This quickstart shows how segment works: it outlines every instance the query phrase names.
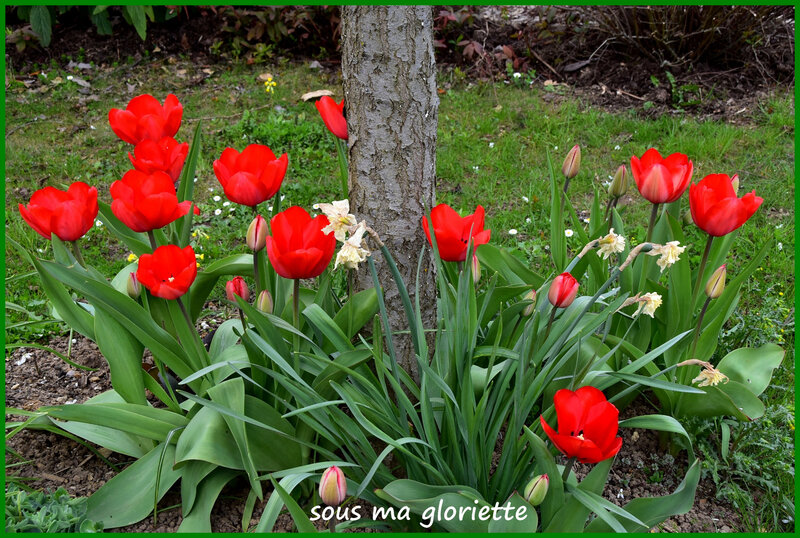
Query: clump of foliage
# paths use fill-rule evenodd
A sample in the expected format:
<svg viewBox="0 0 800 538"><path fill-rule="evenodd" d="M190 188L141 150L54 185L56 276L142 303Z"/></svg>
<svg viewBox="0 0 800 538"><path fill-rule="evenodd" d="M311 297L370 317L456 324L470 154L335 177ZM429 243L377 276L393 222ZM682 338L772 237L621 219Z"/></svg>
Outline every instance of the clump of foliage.
<svg viewBox="0 0 800 538"><path fill-rule="evenodd" d="M83 497L71 498L69 494L63 487L50 494L40 491L28 492L11 483L6 490L6 503L5 512L6 524L5 529L6 533L19 532L78 532L87 533L102 532L103 527L102 523L95 522L86 518L87 504L87 498Z"/></svg>

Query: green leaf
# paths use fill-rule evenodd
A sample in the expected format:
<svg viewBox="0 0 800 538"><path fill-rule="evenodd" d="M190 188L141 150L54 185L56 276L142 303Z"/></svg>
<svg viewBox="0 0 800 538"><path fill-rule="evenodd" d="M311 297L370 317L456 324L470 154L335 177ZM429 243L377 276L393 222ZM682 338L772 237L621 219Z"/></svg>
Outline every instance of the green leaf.
<svg viewBox="0 0 800 538"><path fill-rule="evenodd" d="M646 532L669 517L687 513L692 507L694 503L695 491L700 478L700 460L695 460L688 470L684 479L672 494L661 497L642 497L632 500L624 506L625 511L639 519L644 525L639 525L629 520L624 520L620 522L628 532ZM585 528L586 532L612 532L611 527L605 522L599 519L595 519Z"/></svg>
<svg viewBox="0 0 800 538"><path fill-rule="evenodd" d="M561 479L562 474L559 471L552 455L541 438L533 433L527 426L524 426L524 433L533 450L540 474L547 474L549 478L550 482L547 494L541 506L542 522L542 527L547 529L553 517L564 504L564 490L563 483Z"/></svg>
<svg viewBox="0 0 800 538"><path fill-rule="evenodd" d="M179 201L193 200L194 184L194 180L197 163L201 148L201 137L200 122L198 122L195 128L189 151L179 178L179 185L177 193ZM194 213L191 209L179 222L180 236L179 246L184 247L189 244L192 222Z"/></svg>
<svg viewBox="0 0 800 538"><path fill-rule="evenodd" d="M760 395L768 386L771 380L773 372L782 362L785 352L779 345L769 343L757 348L740 348L730 352L719 362L717 369L726 375L733 381L737 381L748 388L756 396Z"/></svg>
<svg viewBox="0 0 800 538"><path fill-rule="evenodd" d="M95 330L96 342L101 352L109 365L111 383L113 388L127 403L147 405L143 375L147 375L142 368L142 359L144 347L128 330L103 309L98 307L95 311Z"/></svg>
<svg viewBox="0 0 800 538"><path fill-rule="evenodd" d="M97 30L98 35L103 35L107 36L113 34L113 30L110 21L108 13L105 9L108 6L98 6L98 8L105 8L98 13L96 8L94 13L91 15L91 19Z"/></svg>
<svg viewBox="0 0 800 538"><path fill-rule="evenodd" d="M674 417L663 415L655 414L653 415L646 415L634 417L624 420L619 423L620 428L621 427L649 429L668 432L677 433L685 437L691 447L691 439L681 424Z"/></svg>
<svg viewBox="0 0 800 538"><path fill-rule="evenodd" d="M544 281L544 278L528 268L524 263L504 249L495 246L491 244L486 244L477 249L476 254L482 264L489 268L490 270L499 274L507 282L512 285L522 285L536 289L540 287Z"/></svg>
<svg viewBox="0 0 800 538"><path fill-rule="evenodd" d="M50 407L42 407L41 410L50 416L62 420L70 420L98 425L110 425L121 431L159 441L165 439L171 430L177 427L185 426L188 422L186 418L171 411L154 408L144 405L125 403L93 403L89 404L73 404Z"/></svg>
<svg viewBox="0 0 800 538"><path fill-rule="evenodd" d="M737 381L730 381L716 386L700 387L706 394L702 395L684 394L679 401L679 406L675 414L679 416L688 416L711 417L729 415L741 420L748 421L761 417L765 411L763 402L745 385Z"/></svg>
<svg viewBox="0 0 800 538"><path fill-rule="evenodd" d="M190 460L182 466L181 491L181 509L184 516L190 514L197 496L199 483L214 470L218 468L215 464L203 461Z"/></svg>
<svg viewBox="0 0 800 538"><path fill-rule="evenodd" d="M50 13L48 7L44 6L33 6L30 13L30 21L32 30L38 35L42 46L48 47L50 43L52 35L52 23Z"/></svg>
<svg viewBox="0 0 800 538"><path fill-rule="evenodd" d="M107 229L118 239L126 245L137 257L144 253L151 253L152 249L144 234L135 232L130 229L115 216L111 210L109 205L99 200L98 204L99 210L98 217Z"/></svg>
<svg viewBox="0 0 800 538"><path fill-rule="evenodd" d="M288 509L294 523L295 523L298 532L309 533L315 533L318 531L305 512L289 494L286 490L271 477L270 479L273 485L274 489Z"/></svg>
<svg viewBox="0 0 800 538"><path fill-rule="evenodd" d="M136 5L127 5L123 7L123 11L126 12L142 41L146 40L146 30L147 24L144 6Z"/></svg>
<svg viewBox="0 0 800 538"><path fill-rule="evenodd" d="M191 293L189 305L187 305L191 318L195 320L201 311L206 300L216 284L217 280L222 276L231 275L237 275L252 276L253 272L253 267L252 254L237 254L214 262L200 271L199 271L190 291Z"/></svg>
<svg viewBox="0 0 800 538"><path fill-rule="evenodd" d="M333 318L333 320L339 327L347 338L353 338L358 331L378 312L378 305L377 294L375 288L370 288L354 294L348 302L343 305Z"/></svg>
<svg viewBox="0 0 800 538"><path fill-rule="evenodd" d="M107 482L89 498L86 518L103 524L106 529L119 527L132 524L142 520L152 511L153 499L155 495L156 473L161 473L157 498L161 499L181 475L180 470L174 470L170 463L174 458L175 448L171 445L167 446L163 465L159 470L158 465L162 450L160 444Z"/></svg>
<svg viewBox="0 0 800 538"><path fill-rule="evenodd" d="M538 517L535 508L526 501L515 491L503 506L511 505L512 509L505 514L513 514L513 518L509 521L504 517L500 519L493 519L489 522L488 531L489 533L527 532L532 533L537 531L538 523Z"/></svg>
<svg viewBox="0 0 800 538"><path fill-rule="evenodd" d="M280 495L270 495L269 499L264 510L257 526L254 531L257 533L272 532L278 516L284 505ZM298 473L288 475L281 479L279 483L281 487L289 493L304 480L314 475L307 472Z"/></svg>
<svg viewBox="0 0 800 538"><path fill-rule="evenodd" d="M552 519L544 532L583 532L584 527L591 510L573 496L568 496L565 503ZM581 482L577 487L583 491L601 495L607 481L607 476L614 458L610 458L598 463Z"/></svg>
<svg viewBox="0 0 800 538"><path fill-rule="evenodd" d="M608 375L637 384L670 391L684 393L702 393L702 390L692 386L675 383L656 378L634 374L630 374L619 372L608 372Z"/></svg>
<svg viewBox="0 0 800 538"><path fill-rule="evenodd" d="M186 532L211 533L211 512L218 497L223 487L240 473L231 469L217 468L200 483L198 488L197 495L191 510L188 514L184 513L178 532Z"/></svg>
<svg viewBox="0 0 800 538"><path fill-rule="evenodd" d="M350 341L345 335L340 328L320 306L316 304L311 304L301 312L315 330L319 331L333 347L333 349L344 351L355 349Z"/></svg>

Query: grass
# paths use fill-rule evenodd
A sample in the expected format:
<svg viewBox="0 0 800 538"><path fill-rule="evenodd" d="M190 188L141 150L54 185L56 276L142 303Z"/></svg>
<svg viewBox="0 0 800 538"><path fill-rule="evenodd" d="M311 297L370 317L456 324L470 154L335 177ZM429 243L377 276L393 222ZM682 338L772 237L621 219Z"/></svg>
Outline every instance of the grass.
<svg viewBox="0 0 800 538"><path fill-rule="evenodd" d="M754 190L766 200L759 211L741 230L728 262L730 275L766 240L775 245L754 278L744 286L738 310L726 328L719 356L738 346L777 342L789 351L764 397L770 410L765 418L741 432L738 460L714 459L718 466L705 469L719 483L721 493L740 509L747 530L793 528L781 522L790 515L794 477L791 462L794 415L794 198L793 97L780 91L761 102L743 125L669 114L654 118L640 106L612 114L583 103L561 87L529 88L460 81L441 95L437 163L437 201L449 203L462 212L472 212L478 203L485 206L493 243L505 246L542 271L550 271L544 249L548 227L548 156L557 168L572 145L580 143L583 155L580 174L571 182L569 194L578 209L589 209L593 188L604 195L606 183L619 165L655 146L663 153L686 152L694 162L696 180L710 173L739 173L742 191ZM341 94L339 81L327 74L282 62L267 69L236 64L206 68L183 61L126 65L74 74L92 83L87 95L55 64L43 67L46 92L33 94L7 72L6 145L6 231L31 251L47 256L49 244L21 222L16 206L38 188L81 180L97 186L102 199L110 201L107 188L129 168L128 145L116 139L107 124L107 112L111 107L124 108L130 98L144 92L160 97L174 92L184 105L184 125L177 138L187 141L199 121L204 135L196 193L202 212L196 246L205 263L243 249L243 237L252 214L226 202L210 165L228 145L240 149L253 142L267 144L278 154L288 151L290 164L283 190L283 206L297 204L309 208L313 203L340 198L335 148L314 107L298 99L306 91L327 87ZM45 340L58 331L36 279L18 255L7 248L6 301L20 306L21 311L6 311L6 342ZM127 264L127 251L108 242L108 233L96 226L85 239L86 256L103 274L113 275ZM642 242L650 208L631 184L622 209L626 223L639 222L628 234ZM698 264L704 238L688 225L689 257ZM266 94L258 75L269 70L278 82L274 94ZM756 461L762 474L744 473L748 461ZM718 433L720 424L711 422L701 426ZM753 510L753 490L764 496ZM225 297L221 285L211 298ZM710 444L704 448L710 457L715 447ZM722 488L727 479L737 487ZM29 320L37 323L8 327Z"/></svg>

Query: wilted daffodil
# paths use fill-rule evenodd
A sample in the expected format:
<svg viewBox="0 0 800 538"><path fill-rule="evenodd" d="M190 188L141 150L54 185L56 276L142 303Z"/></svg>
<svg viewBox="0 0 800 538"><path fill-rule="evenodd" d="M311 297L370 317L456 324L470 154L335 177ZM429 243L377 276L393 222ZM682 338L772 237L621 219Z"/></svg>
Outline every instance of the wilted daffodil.
<svg viewBox="0 0 800 538"><path fill-rule="evenodd" d="M653 292L643 294L638 300L639 306L636 315L640 312L648 315L653 319L655 310L662 304L662 297L660 294Z"/></svg>
<svg viewBox="0 0 800 538"><path fill-rule="evenodd" d="M614 233L614 229L612 227L606 236L598 240L599 250L603 257L603 259L606 259L615 253L619 253L623 251L625 247L625 238L618 234Z"/></svg>
<svg viewBox="0 0 800 538"><path fill-rule="evenodd" d="M652 249L647 254L651 256L661 256L657 261L657 265L661 268L661 273L668 267L678 261L680 256L686 248L685 246L680 246L678 241L671 241L663 245L654 245Z"/></svg>
<svg viewBox="0 0 800 538"><path fill-rule="evenodd" d="M346 232L353 226L357 224L356 217L350 213L349 200L334 201L331 203L322 203L318 204L318 208L328 217L330 224L322 230L326 234L333 232L337 241L345 242Z"/></svg>
<svg viewBox="0 0 800 538"><path fill-rule="evenodd" d="M366 231L366 225L363 220L351 235L343 244L335 259L334 270L340 265L344 265L348 269L354 269L369 256L369 251L362 247L363 236Z"/></svg>

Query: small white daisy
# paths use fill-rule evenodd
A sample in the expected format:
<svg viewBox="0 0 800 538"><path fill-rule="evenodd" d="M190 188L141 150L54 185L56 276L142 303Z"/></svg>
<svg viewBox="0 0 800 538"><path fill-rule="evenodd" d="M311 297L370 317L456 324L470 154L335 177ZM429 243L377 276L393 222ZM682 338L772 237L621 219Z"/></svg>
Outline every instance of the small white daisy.
<svg viewBox="0 0 800 538"><path fill-rule="evenodd" d="M508 231L509 235L517 235L518 231L517 230L512 228Z"/></svg>
<svg viewBox="0 0 800 538"><path fill-rule="evenodd" d="M96 127L93 125L91 125L89 126L91 130L96 130Z"/></svg>
<svg viewBox="0 0 800 538"><path fill-rule="evenodd" d="M220 215L222 213L221 209L215 209L214 214L215 215Z"/></svg>
<svg viewBox="0 0 800 538"><path fill-rule="evenodd" d="M230 207L229 210L229 212L233 212L235 209L235 207Z"/></svg>
<svg viewBox="0 0 800 538"><path fill-rule="evenodd" d="M558 146L554 146L554 150L558 150Z"/></svg>
<svg viewBox="0 0 800 538"><path fill-rule="evenodd" d="M96 227L100 227L104 225L103 224L101 220L96 220L95 225Z"/></svg>
<svg viewBox="0 0 800 538"><path fill-rule="evenodd" d="M224 201L226 202L223 202L222 206L225 207L229 206L230 204L230 202L228 201Z"/></svg>
<svg viewBox="0 0 800 538"><path fill-rule="evenodd" d="M199 178L194 178L193 183L197 183L198 179Z"/></svg>
<svg viewBox="0 0 800 538"><path fill-rule="evenodd" d="M473 166L473 168L472 166L473 170L477 172L479 170L479 166Z"/></svg>
<svg viewBox="0 0 800 538"><path fill-rule="evenodd" d="M564 233L567 238L572 237L574 234L573 230L569 229L565 229Z"/></svg>
<svg viewBox="0 0 800 538"><path fill-rule="evenodd" d="M522 196L522 200L527 203L528 201L529 203L529 198L526 196Z"/></svg>
<svg viewBox="0 0 800 538"><path fill-rule="evenodd" d="M494 144L495 146L494 142L489 142L489 148L494 148Z"/></svg>
<svg viewBox="0 0 800 538"><path fill-rule="evenodd" d="M216 195L213 197L213 201L218 202L222 199L221 198L219 195Z"/></svg>
<svg viewBox="0 0 800 538"><path fill-rule="evenodd" d="M522 74L518 72L514 72L512 76L516 79L521 78Z"/></svg>
<svg viewBox="0 0 800 538"><path fill-rule="evenodd" d="M615 145L614 150L619 150L622 148L618 145Z"/></svg>
<svg viewBox="0 0 800 538"><path fill-rule="evenodd" d="M208 187L208 190L209 192L213 192L214 191L214 187Z"/></svg>
<svg viewBox="0 0 800 538"><path fill-rule="evenodd" d="M781 251L783 250L783 247L782 242L779 242L777 245L778 250Z"/></svg>
<svg viewBox="0 0 800 538"><path fill-rule="evenodd" d="M74 77L71 75L70 75L65 78L69 81L72 81Z"/></svg>

